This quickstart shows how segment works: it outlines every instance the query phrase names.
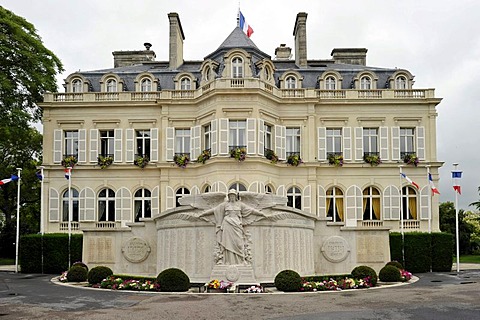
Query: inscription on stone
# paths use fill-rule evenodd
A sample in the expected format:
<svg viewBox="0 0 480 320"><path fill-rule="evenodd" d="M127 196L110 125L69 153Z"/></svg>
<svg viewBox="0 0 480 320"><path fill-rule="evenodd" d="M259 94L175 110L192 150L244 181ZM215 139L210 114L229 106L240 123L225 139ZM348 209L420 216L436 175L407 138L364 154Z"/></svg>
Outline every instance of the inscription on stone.
<svg viewBox="0 0 480 320"><path fill-rule="evenodd" d="M129 261L134 263L138 263L143 261L147 258L150 253L151 249L147 242L143 239L138 237L133 237L125 242L122 248L122 252L125 258Z"/></svg>
<svg viewBox="0 0 480 320"><path fill-rule="evenodd" d="M377 236L358 236L357 241L357 258L358 262L366 262L364 263L373 262L383 262L385 258L384 255L385 247L381 237Z"/></svg>
<svg viewBox="0 0 480 320"><path fill-rule="evenodd" d="M347 242L343 237L337 236L333 236L326 239L323 244L321 250L323 255L328 261L333 262L340 262L346 259L350 252L350 248Z"/></svg>

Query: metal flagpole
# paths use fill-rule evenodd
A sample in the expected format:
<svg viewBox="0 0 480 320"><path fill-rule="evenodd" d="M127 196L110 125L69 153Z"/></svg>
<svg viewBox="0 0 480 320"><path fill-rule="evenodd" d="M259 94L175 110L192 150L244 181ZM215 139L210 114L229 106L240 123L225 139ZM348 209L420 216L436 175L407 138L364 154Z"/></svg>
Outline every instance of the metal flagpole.
<svg viewBox="0 0 480 320"><path fill-rule="evenodd" d="M43 240L44 232L44 225L45 221L44 212L44 172L44 166L40 166L41 187L41 191L40 198L41 202L40 215L41 213L40 219L40 223L41 243L41 269L43 275L44 261L44 257L43 244L44 238Z"/></svg>
<svg viewBox="0 0 480 320"><path fill-rule="evenodd" d="M18 268L19 248L19 243L20 223L20 192L21 178L21 174L22 168L17 168L18 174L17 173L18 178L17 189L17 215L16 220L17 218L16 225L16 239L15 243L16 247L15 270L15 273L18 273Z"/></svg>
<svg viewBox="0 0 480 320"><path fill-rule="evenodd" d="M428 232L431 233L431 228L432 210L432 193L429 176L430 174L430 165L426 165L427 172L427 176L428 196Z"/></svg>
<svg viewBox="0 0 480 320"><path fill-rule="evenodd" d="M405 261L404 244L404 229L403 208L402 181L402 169L403 165L399 165L399 169L400 173L399 175L400 185L400 215L401 227L402 249L402 265L405 265Z"/></svg>
<svg viewBox="0 0 480 320"><path fill-rule="evenodd" d="M72 182L72 167L67 167L68 173L68 192L69 196L68 201L68 267L72 266L71 265L71 225L73 213L72 202L72 191L71 186Z"/></svg>
<svg viewBox="0 0 480 320"><path fill-rule="evenodd" d="M459 191L455 190L455 223L456 229L455 233L456 237L456 265L457 273L460 272L459 255L459 220L458 199L458 192ZM458 170L457 169L458 163L453 163L454 168L454 172Z"/></svg>

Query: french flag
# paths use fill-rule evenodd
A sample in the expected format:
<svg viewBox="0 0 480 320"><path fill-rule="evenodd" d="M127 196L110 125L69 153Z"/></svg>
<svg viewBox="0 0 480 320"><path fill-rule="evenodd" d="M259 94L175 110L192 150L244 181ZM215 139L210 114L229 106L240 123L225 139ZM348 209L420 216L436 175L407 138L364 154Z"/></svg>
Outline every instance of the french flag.
<svg viewBox="0 0 480 320"><path fill-rule="evenodd" d="M462 175L462 171L452 171L453 188L460 196L461 194L461 185L460 187L459 180L461 179Z"/></svg>
<svg viewBox="0 0 480 320"><path fill-rule="evenodd" d="M246 22L245 18L241 12L240 10L239 12L239 27L245 32L248 37L250 37L253 33L254 32L251 26Z"/></svg>
<svg viewBox="0 0 480 320"><path fill-rule="evenodd" d="M65 168L65 177L68 181L71 177L71 168L67 168L66 170Z"/></svg>
<svg viewBox="0 0 480 320"><path fill-rule="evenodd" d="M429 172L428 174L429 184L432 191L432 195L436 194L440 194L440 193L436 187L435 186L433 182L432 176Z"/></svg>
<svg viewBox="0 0 480 320"><path fill-rule="evenodd" d="M400 173L401 176L407 180L407 181L418 189L419 189L419 185L413 181L407 176L403 173Z"/></svg>
<svg viewBox="0 0 480 320"><path fill-rule="evenodd" d="M11 175L11 177L6 179L0 180L0 186L1 186L13 181L17 181L18 180L18 176L15 175Z"/></svg>

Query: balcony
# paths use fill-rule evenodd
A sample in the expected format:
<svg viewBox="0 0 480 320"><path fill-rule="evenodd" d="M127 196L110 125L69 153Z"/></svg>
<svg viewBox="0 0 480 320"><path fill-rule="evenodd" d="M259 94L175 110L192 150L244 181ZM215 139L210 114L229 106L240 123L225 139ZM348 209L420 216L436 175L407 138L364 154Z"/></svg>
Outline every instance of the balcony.
<svg viewBox="0 0 480 320"><path fill-rule="evenodd" d="M69 223L71 224L71 231L78 231L79 229L79 222L73 221ZM61 222L59 226L59 230L62 231L68 231L68 222Z"/></svg>
<svg viewBox="0 0 480 320"><path fill-rule="evenodd" d="M411 230L416 229L420 229L420 221L416 220L403 220L403 225L403 229L409 229ZM402 227L402 221L399 221L399 229L401 229Z"/></svg>
<svg viewBox="0 0 480 320"><path fill-rule="evenodd" d="M99 221L101 222L96 222L96 228L99 229L115 229L116 225L116 223L115 222L107 221Z"/></svg>
<svg viewBox="0 0 480 320"><path fill-rule="evenodd" d="M372 228L383 227L383 221L375 220L365 220L361 221L361 226L363 227Z"/></svg>

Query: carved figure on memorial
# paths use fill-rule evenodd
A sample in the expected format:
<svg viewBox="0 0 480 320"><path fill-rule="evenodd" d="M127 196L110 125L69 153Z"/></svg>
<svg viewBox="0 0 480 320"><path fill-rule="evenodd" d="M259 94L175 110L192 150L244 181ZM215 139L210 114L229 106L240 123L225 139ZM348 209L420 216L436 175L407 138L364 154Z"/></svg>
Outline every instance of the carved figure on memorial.
<svg viewBox="0 0 480 320"><path fill-rule="evenodd" d="M216 239L215 258L216 264L236 265L241 264L251 264L251 235L245 227L255 222L266 218L276 220L273 215L267 215L263 210L278 205L285 205L285 198L268 194L261 194L249 192L242 192L239 200L239 195L236 190L230 189L227 195L227 201L224 193L208 193L192 196L185 197L179 200L181 205L189 205L195 208L205 210L193 215L198 219L201 219L211 223L215 224Z"/></svg>

